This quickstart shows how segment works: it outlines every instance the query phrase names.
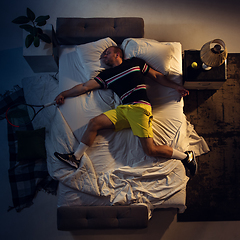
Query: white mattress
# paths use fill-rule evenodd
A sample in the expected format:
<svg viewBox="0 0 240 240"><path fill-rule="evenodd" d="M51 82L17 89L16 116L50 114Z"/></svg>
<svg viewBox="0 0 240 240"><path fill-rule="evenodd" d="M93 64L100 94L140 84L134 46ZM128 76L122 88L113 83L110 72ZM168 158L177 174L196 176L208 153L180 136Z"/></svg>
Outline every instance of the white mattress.
<svg viewBox="0 0 240 240"><path fill-rule="evenodd" d="M76 170L55 158L52 152L56 151L64 153L75 150L90 119L114 107L120 103L118 97L109 90L97 90L75 98L66 99L65 104L56 110L54 117L51 122L50 132L46 140L46 144L48 155L48 167L51 176L60 181L58 200L58 206L83 205L146 204L150 209L158 207L164 208L169 207L177 207L182 213L185 208L186 185L188 181L183 165L180 161L173 159L154 158L146 156L143 151L138 138L128 129L118 132L111 130L104 130L99 133L92 147L90 147L82 158L80 168ZM193 150L197 156L209 151L206 142L195 131L192 125L187 121L183 112L183 101L175 90L167 88L148 80L148 92L153 108L153 119L154 140L159 144L166 144L182 151ZM68 89L87 80L74 47L62 47L60 56L59 87L58 92ZM180 84L182 80L182 52L180 43L171 43L174 49L174 54L171 60L169 77Z"/></svg>
<svg viewBox="0 0 240 240"><path fill-rule="evenodd" d="M78 133L79 128L84 127L91 118L118 105L120 102L117 96L110 90L97 90L86 95L77 97L78 98L67 99L64 105L60 107L62 113L76 137L80 140L81 136ZM62 47L60 55L59 72L59 92L66 90L80 83L83 83L89 80L86 76L77 53L74 46L72 47ZM161 86L161 88L158 83L148 80L148 92L153 108L168 102L180 102L179 94L173 89ZM170 65L170 70L169 75L171 79L180 84L182 81L182 48L180 42L170 42L174 49ZM72 117L73 112L80 114L81 117L76 116ZM182 103L179 103L181 107Z"/></svg>

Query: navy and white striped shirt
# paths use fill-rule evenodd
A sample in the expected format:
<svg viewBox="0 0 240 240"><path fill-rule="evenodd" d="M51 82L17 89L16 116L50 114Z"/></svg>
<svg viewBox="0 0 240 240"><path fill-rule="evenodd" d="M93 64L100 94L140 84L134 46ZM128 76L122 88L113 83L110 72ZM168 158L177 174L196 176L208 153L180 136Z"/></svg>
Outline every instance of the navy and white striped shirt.
<svg viewBox="0 0 240 240"><path fill-rule="evenodd" d="M141 59L137 58L130 58L132 59L124 60L120 65L113 68L107 69L101 72L98 76L94 78L101 86L101 88L106 89L110 89L114 91L118 95L124 105L125 104L142 103L150 105L149 99L147 96L145 80L144 75L149 71L149 67L147 63Z"/></svg>

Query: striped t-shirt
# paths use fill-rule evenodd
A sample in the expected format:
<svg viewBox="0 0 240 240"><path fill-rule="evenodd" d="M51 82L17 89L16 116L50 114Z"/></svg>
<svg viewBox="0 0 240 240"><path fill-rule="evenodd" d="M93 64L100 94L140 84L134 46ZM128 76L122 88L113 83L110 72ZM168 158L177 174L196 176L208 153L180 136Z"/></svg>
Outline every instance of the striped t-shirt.
<svg viewBox="0 0 240 240"><path fill-rule="evenodd" d="M142 103L150 105L149 97L147 97L146 86L144 76L148 71L149 67L146 62L141 59L137 58L130 58L132 59L124 60L120 65L113 68L107 69L101 72L98 76L94 78L101 86L101 88L110 89L114 91L118 95L121 100L123 104L127 104Z"/></svg>

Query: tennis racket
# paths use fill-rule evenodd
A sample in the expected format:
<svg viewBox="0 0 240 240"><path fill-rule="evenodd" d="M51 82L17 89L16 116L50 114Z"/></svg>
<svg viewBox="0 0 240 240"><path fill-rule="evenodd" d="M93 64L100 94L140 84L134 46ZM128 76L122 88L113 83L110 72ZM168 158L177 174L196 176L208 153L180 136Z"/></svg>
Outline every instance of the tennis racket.
<svg viewBox="0 0 240 240"><path fill-rule="evenodd" d="M15 104L9 107L6 112L6 118L9 124L15 127L19 127L28 125L29 124L33 121L40 111L41 111L45 108L53 105L56 104L56 101L43 105L39 105L23 104Z"/></svg>

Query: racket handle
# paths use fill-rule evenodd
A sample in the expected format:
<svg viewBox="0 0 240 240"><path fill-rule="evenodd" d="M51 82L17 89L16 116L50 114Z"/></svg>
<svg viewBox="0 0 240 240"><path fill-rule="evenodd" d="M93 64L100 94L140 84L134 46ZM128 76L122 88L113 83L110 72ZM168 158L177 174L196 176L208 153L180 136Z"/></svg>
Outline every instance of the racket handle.
<svg viewBox="0 0 240 240"><path fill-rule="evenodd" d="M44 105L44 107L48 107L57 103L56 102L55 100L54 102L48 103Z"/></svg>

